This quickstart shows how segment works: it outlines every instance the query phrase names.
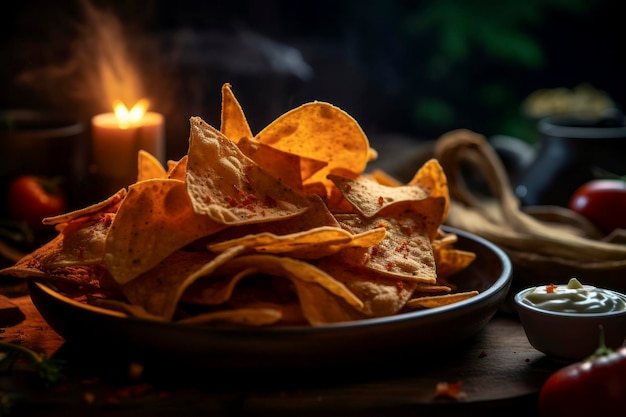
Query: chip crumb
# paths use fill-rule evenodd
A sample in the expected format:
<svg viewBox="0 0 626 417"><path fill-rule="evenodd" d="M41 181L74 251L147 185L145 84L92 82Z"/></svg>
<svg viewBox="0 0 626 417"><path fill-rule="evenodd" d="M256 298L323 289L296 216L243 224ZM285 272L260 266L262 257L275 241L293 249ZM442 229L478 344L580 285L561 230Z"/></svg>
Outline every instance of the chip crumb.
<svg viewBox="0 0 626 417"><path fill-rule="evenodd" d="M463 382L459 381L455 383L442 382L438 382L436 386L435 397L440 398L448 398L458 400L467 398L467 394L461 390L462 384Z"/></svg>
<svg viewBox="0 0 626 417"><path fill-rule="evenodd" d="M142 375L143 374L144 366L143 365L139 363L134 362L129 365L128 374L129 377L134 380L138 380Z"/></svg>
<svg viewBox="0 0 626 417"><path fill-rule="evenodd" d="M95 401L95 395L91 392L85 392L84 395L84 400L86 404L93 404Z"/></svg>

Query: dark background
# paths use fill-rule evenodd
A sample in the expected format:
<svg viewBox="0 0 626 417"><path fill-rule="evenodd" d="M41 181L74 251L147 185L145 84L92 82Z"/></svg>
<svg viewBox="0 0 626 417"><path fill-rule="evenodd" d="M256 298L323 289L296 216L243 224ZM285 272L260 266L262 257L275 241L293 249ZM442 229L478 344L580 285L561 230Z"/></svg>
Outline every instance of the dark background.
<svg viewBox="0 0 626 417"><path fill-rule="evenodd" d="M217 2L196 0L100 1L95 2L26 0L3 5L0 26L0 108L51 108L85 121L98 112L109 111L107 100L86 72L103 56L97 45L83 43L85 30L96 31L95 25L85 24L84 7L85 3L118 19L124 38L118 41L130 51L127 64L139 73L145 93L152 101L152 110L164 113L167 121L168 157L177 158L186 152L189 116L199 115L215 126L219 125L220 89L224 82L231 83L255 133L282 113L310 100L330 101L355 117L370 137L393 133L418 140L433 139L450 129L469 128L487 135L504 134L535 141L535 121L524 116L521 106L527 96L538 89L569 88L587 84L610 95L620 108L626 100L623 30L623 16L619 1L514 0L358 1L272 1L236 0Z"/></svg>

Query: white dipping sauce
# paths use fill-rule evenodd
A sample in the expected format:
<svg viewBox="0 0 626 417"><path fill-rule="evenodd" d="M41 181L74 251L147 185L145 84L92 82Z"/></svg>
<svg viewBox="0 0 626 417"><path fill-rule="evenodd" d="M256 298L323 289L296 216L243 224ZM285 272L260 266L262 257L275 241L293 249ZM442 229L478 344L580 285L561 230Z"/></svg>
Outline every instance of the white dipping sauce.
<svg viewBox="0 0 626 417"><path fill-rule="evenodd" d="M571 278L567 285L549 285L536 287L525 294L522 300L522 302L533 306L540 309L559 312L587 314L602 313L625 310L626 308L626 295L621 294L614 291L593 287L595 286L583 285L575 278Z"/></svg>

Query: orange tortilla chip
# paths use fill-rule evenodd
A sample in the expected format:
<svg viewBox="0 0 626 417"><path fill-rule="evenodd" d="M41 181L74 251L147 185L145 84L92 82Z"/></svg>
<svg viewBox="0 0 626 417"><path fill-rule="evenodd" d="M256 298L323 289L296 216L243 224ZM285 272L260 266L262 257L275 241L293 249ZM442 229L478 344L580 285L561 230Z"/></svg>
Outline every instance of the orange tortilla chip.
<svg viewBox="0 0 626 417"><path fill-rule="evenodd" d="M359 308L362 306L362 301L356 297L342 284L326 273L313 265L303 261L287 257L283 257L274 255L256 254L242 255L231 260L220 267L218 273L222 275L231 276L235 275L238 271L253 268L259 273L287 278L287 279L315 283L321 286L330 292L345 300L349 304Z"/></svg>
<svg viewBox="0 0 626 417"><path fill-rule="evenodd" d="M411 309L422 308L434 308L459 302L478 295L478 291L466 291L468 292L453 293L440 295L426 296L414 298L407 302L406 307Z"/></svg>
<svg viewBox="0 0 626 417"><path fill-rule="evenodd" d="M107 235L115 215L114 213L104 213L99 215L87 218L83 220L76 220L68 223L61 233L62 240L61 251L56 254L51 256L44 262L46 266L52 268L73 265L79 265L102 264L104 260L105 244Z"/></svg>
<svg viewBox="0 0 626 417"><path fill-rule="evenodd" d="M171 160L171 164L168 164L167 178L180 180L181 181L185 181L186 177L187 164L188 156L184 155L180 160L175 162Z"/></svg>
<svg viewBox="0 0 626 417"><path fill-rule="evenodd" d="M218 255L211 254L206 252L186 252L178 251L166 258L154 268L150 269L133 280L122 285L122 291L131 304L141 306L150 314L169 320L173 318L177 304L185 290L196 280L202 276L208 274L241 252L242 247L233 247Z"/></svg>
<svg viewBox="0 0 626 417"><path fill-rule="evenodd" d="M193 288L184 295L183 300L197 303L220 304L225 302L235 296L239 283L244 279L266 281L272 277L281 277L291 281L298 298L302 313L309 324L318 325L365 317L359 311L363 306L362 301L351 292L341 283L322 270L311 264L291 258L272 255L243 255L229 261L220 267L216 272L217 277L205 277L195 282Z"/></svg>
<svg viewBox="0 0 626 417"><path fill-rule="evenodd" d="M118 283L125 284L155 266L165 258L186 245L200 238L217 232L225 227L206 216L195 213L186 192L186 184L182 181L167 179L151 179L129 186L128 194L119 209L107 237L105 253L105 262L108 269Z"/></svg>
<svg viewBox="0 0 626 417"><path fill-rule="evenodd" d="M438 293L448 293L452 291L451 286L440 282L440 278L438 275L437 280L438 284L432 284L420 283L416 286L414 290L414 294L420 294L425 295L423 294Z"/></svg>
<svg viewBox="0 0 626 417"><path fill-rule="evenodd" d="M415 288L419 286L417 282L400 280L387 277L362 268L354 268L347 264L340 262L337 258L333 259L326 258L315 264L343 284L359 298L363 301L363 306L360 310L366 317L378 317L397 314L411 297Z"/></svg>
<svg viewBox="0 0 626 417"><path fill-rule="evenodd" d="M181 297L181 300L188 303L200 305L209 305L211 306L224 304L230 300L238 283L245 278L258 273L258 269L254 267L244 267L232 272L232 274L220 274L219 276L213 275L210 278L206 277L196 280Z"/></svg>
<svg viewBox="0 0 626 417"><path fill-rule="evenodd" d="M210 244L208 246L209 251L216 252L220 252L230 247L241 245L249 249L253 249L258 252L265 253L286 253L306 247L311 247L318 248L323 245L350 242L352 239L352 234L338 227L331 227L324 226L308 230L285 235L278 235L268 232L263 232L256 234L250 234L236 239Z"/></svg>
<svg viewBox="0 0 626 417"><path fill-rule="evenodd" d="M56 216L44 218L43 223L47 225L57 225L69 222L80 218L87 217L106 212L116 212L121 203L124 199L127 193L126 189L120 189L120 190L102 202L96 203L90 206L67 213Z"/></svg>
<svg viewBox="0 0 626 417"><path fill-rule="evenodd" d="M198 117L192 117L187 174L187 188L195 212L209 217L219 223L230 225L270 221L301 214L311 205L307 196L290 188L269 174L244 155L233 143Z"/></svg>
<svg viewBox="0 0 626 417"><path fill-rule="evenodd" d="M291 187L299 190L303 190L303 182L323 168L328 165L326 161L321 161L290 153L281 150L258 142L254 139L242 138L238 143L239 149L247 156L253 160L262 168Z"/></svg>
<svg viewBox="0 0 626 417"><path fill-rule="evenodd" d="M305 104L282 115L271 123L254 137L257 141L287 152L320 161L327 162L327 166L318 171L305 181L305 185L312 183L322 183L328 192L335 186L327 177L328 174L339 174L349 177L355 178L363 172L368 161L371 156L368 139L359 125L352 117L342 110L328 103L322 102L313 102Z"/></svg>
<svg viewBox="0 0 626 417"><path fill-rule="evenodd" d="M368 247L381 241L384 237L386 232L384 228L375 229L358 235L354 235L339 227L322 226L304 231L283 235L277 235L273 233L263 232L256 234L249 234L240 238L209 244L208 249L213 252L220 252L234 246L243 246L249 251L272 254L282 254L301 259L314 259L330 255L337 252L346 247Z"/></svg>
<svg viewBox="0 0 626 417"><path fill-rule="evenodd" d="M217 243L235 239L250 235L262 233L270 233L278 235L285 235L304 231L319 227L340 227L338 222L326 206L319 196L311 196L310 200L311 204L310 208L302 214L296 216L278 219L272 222L260 223L249 223L241 225L230 226L217 234L211 237L211 243ZM202 246L206 248L206 244Z"/></svg>
<svg viewBox="0 0 626 417"><path fill-rule="evenodd" d="M310 325L317 326L334 323L357 320L367 318L360 311L361 307L357 307L346 302L341 298L318 283L306 281L295 280L294 282L304 317Z"/></svg>
<svg viewBox="0 0 626 417"><path fill-rule="evenodd" d="M440 229L436 238L432 243L434 253L437 266L439 280L445 279L468 267L476 259L476 253L462 250L453 247L458 240L458 236L453 233L447 233Z"/></svg>
<svg viewBox="0 0 626 417"><path fill-rule="evenodd" d="M410 213L394 218L381 218L371 219L356 215L336 215L337 219L345 228L353 233L357 233L382 227L386 229L385 238L379 243L367 248L347 248L341 254L347 263L366 268L381 274L404 280L431 283L436 283L436 266L431 244L425 227L421 221Z"/></svg>
<svg viewBox="0 0 626 417"><path fill-rule="evenodd" d="M235 97L229 83L225 83L222 87L221 121L220 131L224 136L237 143L243 138L252 138L253 136L245 115L238 101Z"/></svg>
<svg viewBox="0 0 626 417"><path fill-rule="evenodd" d="M434 253L437 266L437 274L439 279L447 278L465 269L476 259L476 255L474 252L466 251L454 248L438 248L434 247Z"/></svg>
<svg viewBox="0 0 626 417"><path fill-rule="evenodd" d="M42 278L65 290L70 290L76 292L91 292L104 290L109 294L117 295L120 291L116 291L115 284L106 270L101 264L93 264L87 265L70 263L66 266L47 266L50 260L56 258L62 251L62 236L60 234L34 251L24 256L13 265L0 270L0 274L21 278Z"/></svg>
<svg viewBox="0 0 626 417"><path fill-rule="evenodd" d="M443 169L439 162L435 159L431 159L424 163L420 168L408 184L409 186L416 185L428 191L430 197L443 197L445 202L441 223L446 219L450 204L449 199L449 194L447 178Z"/></svg>
<svg viewBox="0 0 626 417"><path fill-rule="evenodd" d="M138 171L137 182L142 181L147 179L160 178L167 178L167 173L165 169L155 156L144 150L139 150L138 155Z"/></svg>
<svg viewBox="0 0 626 417"><path fill-rule="evenodd" d="M305 182L315 174L326 167L329 162L317 160L312 158L308 158L302 155L299 155L300 167L300 173L301 179L303 183ZM309 182L308 185L312 185Z"/></svg>
<svg viewBox="0 0 626 417"><path fill-rule="evenodd" d="M332 175L328 175L329 179L333 181L348 201L362 214L367 217L372 217L378 213L383 209L399 202L414 201L420 201L429 197L429 193L420 187L416 186L401 186L399 187L382 185L363 176L353 179Z"/></svg>
<svg viewBox="0 0 626 417"><path fill-rule="evenodd" d="M242 308L230 310L227 309L213 312L203 313L187 318L176 321L182 324L204 324L218 322L225 322L253 326L264 326L274 324L283 319L283 314L281 310L277 308L255 308Z"/></svg>
<svg viewBox="0 0 626 417"><path fill-rule="evenodd" d="M280 180L290 187L295 189L302 190L303 188L301 176L300 159L297 155L287 153L247 138L242 138L238 143L238 147L245 155L251 159L275 178Z"/></svg>

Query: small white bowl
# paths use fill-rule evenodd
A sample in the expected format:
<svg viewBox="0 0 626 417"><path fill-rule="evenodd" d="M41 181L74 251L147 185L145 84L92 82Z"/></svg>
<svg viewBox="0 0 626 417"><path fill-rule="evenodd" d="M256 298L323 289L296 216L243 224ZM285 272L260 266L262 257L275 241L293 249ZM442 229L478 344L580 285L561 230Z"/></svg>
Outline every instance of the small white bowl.
<svg viewBox="0 0 626 417"><path fill-rule="evenodd" d="M626 341L626 310L603 313L572 313L546 310L523 302L524 297L536 287L520 290L514 297L515 306L529 342L535 348L555 360L569 362L581 360L593 354L600 344L600 326L603 327L606 346L613 349L621 347ZM609 291L625 298L626 295L613 291Z"/></svg>

